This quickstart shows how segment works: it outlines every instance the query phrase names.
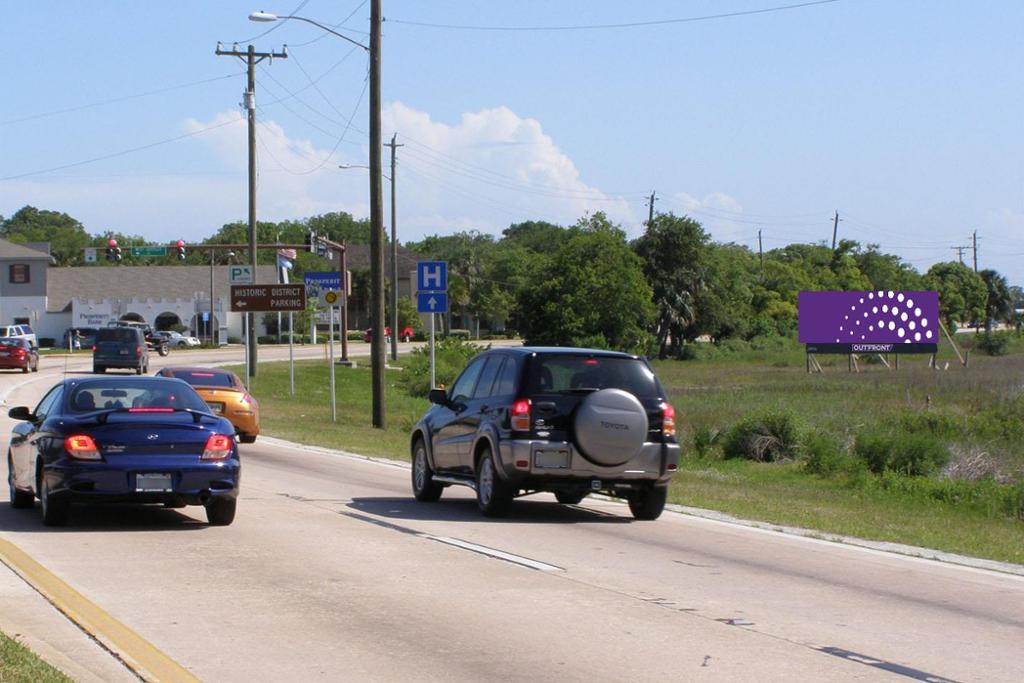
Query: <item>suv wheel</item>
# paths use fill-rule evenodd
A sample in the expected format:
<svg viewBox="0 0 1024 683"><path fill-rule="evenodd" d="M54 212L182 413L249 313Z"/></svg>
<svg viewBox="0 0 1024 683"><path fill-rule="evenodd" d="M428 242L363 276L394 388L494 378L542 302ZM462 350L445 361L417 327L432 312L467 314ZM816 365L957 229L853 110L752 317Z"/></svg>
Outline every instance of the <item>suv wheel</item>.
<svg viewBox="0 0 1024 683"><path fill-rule="evenodd" d="M664 509L667 497L667 487L652 487L650 488L629 492L628 501L630 509L635 519L640 520L655 520L660 516Z"/></svg>
<svg viewBox="0 0 1024 683"><path fill-rule="evenodd" d="M572 491L556 491L554 495L560 504L573 505L580 503L588 494L588 492Z"/></svg>
<svg viewBox="0 0 1024 683"><path fill-rule="evenodd" d="M516 492L510 484L501 478L495 467L492 454L489 449L481 454L477 471L476 487L477 501L481 512L487 517L501 517L507 513Z"/></svg>
<svg viewBox="0 0 1024 683"><path fill-rule="evenodd" d="M106 369L104 366L94 366L93 371L94 374L101 374L105 373Z"/></svg>
<svg viewBox="0 0 1024 683"><path fill-rule="evenodd" d="M436 502L442 494L443 486L433 481L433 471L430 466L427 459L425 445L422 439L417 439L413 448L413 459L411 476L412 480L412 487L415 499L422 502Z"/></svg>

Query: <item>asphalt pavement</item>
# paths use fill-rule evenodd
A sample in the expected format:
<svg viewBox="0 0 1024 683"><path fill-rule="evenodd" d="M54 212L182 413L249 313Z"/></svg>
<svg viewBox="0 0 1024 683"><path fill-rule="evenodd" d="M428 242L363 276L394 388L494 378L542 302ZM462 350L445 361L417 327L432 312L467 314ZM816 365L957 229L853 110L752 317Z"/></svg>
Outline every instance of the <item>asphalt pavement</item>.
<svg viewBox="0 0 1024 683"><path fill-rule="evenodd" d="M79 508L67 529L44 529L35 511L12 510L0 492L0 539L11 543L193 675L208 681L289 680L432 681L525 680L903 680L1016 681L1021 679L1021 645L1024 641L1024 577L913 557L669 512L656 522L634 522L624 505L602 499L564 507L546 495L517 500L507 520L481 518L469 490L449 488L437 504L417 503L411 496L407 466L261 437L255 444L242 446L243 474L238 516L231 527L208 527L201 508ZM27 634L28 644L52 661L72 660L76 680L110 680L127 671L107 651L69 625L66 619L0 565L0 599L19 608L0 610L0 630ZM40 375L0 375L0 393L9 405L32 404L61 372L45 363ZM190 352L188 362L224 362L231 359L218 352ZM0 428L7 435L11 421L4 416Z"/></svg>

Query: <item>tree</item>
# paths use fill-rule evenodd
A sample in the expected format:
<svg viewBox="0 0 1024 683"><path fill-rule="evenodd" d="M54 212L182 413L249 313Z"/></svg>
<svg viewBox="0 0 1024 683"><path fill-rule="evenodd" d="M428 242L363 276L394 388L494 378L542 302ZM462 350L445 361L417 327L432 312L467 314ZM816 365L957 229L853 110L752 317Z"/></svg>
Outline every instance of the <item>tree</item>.
<svg viewBox="0 0 1024 683"><path fill-rule="evenodd" d="M980 319L984 315L987 292L985 281L976 273L961 263L953 262L941 262L932 266L923 278L925 287L938 291L940 316L950 332L954 331L958 323Z"/></svg>
<svg viewBox="0 0 1024 683"><path fill-rule="evenodd" d="M560 226L542 221L529 221L511 225L503 231L503 243L518 246L534 253L546 253L556 249L571 236L571 231Z"/></svg>
<svg viewBox="0 0 1024 683"><path fill-rule="evenodd" d="M990 332L992 323L997 320L1012 324L1014 316L1014 299L1006 278L990 268L979 272L978 274L984 282L986 289L986 300L984 306L984 324L986 332Z"/></svg>
<svg viewBox="0 0 1024 683"><path fill-rule="evenodd" d="M708 236L698 222L688 217L679 217L669 213L658 215L648 224L644 235L636 240L632 246L643 262L644 274L653 291L653 302L657 312L654 332L658 343L659 357L664 358L670 353L678 355L683 339L692 340L698 336L698 302L706 287L707 273L707 250Z"/></svg>
<svg viewBox="0 0 1024 683"><path fill-rule="evenodd" d="M882 253L878 244L869 244L866 249L858 252L855 256L858 267L867 278L870 283L869 290L894 290L913 291L922 289L923 285L921 276L908 264L902 261L898 256Z"/></svg>
<svg viewBox="0 0 1024 683"><path fill-rule="evenodd" d="M520 323L527 343L608 348L646 352L651 339L647 329L654 321L653 293L643 274L643 263L627 243L622 229L610 223L602 212L581 220L574 226L576 231L550 258L537 261L531 279L533 285L522 290L519 297Z"/></svg>
<svg viewBox="0 0 1024 683"><path fill-rule="evenodd" d="M84 265L84 248L90 246L92 240L89 234L80 222L65 213L40 209L30 206L25 206L8 219L0 221L0 237L19 244L34 242L48 242L50 246L50 253L58 266Z"/></svg>

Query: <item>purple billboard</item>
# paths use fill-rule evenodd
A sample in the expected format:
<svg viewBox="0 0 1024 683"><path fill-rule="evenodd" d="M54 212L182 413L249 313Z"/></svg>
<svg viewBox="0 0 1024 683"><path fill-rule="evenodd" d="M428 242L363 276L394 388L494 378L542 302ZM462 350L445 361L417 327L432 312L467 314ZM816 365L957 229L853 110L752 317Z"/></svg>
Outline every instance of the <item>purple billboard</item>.
<svg viewBox="0 0 1024 683"><path fill-rule="evenodd" d="M899 347L898 351L934 351L939 339L938 294L932 291L801 291L798 297L798 314L799 342L811 345L852 345L851 352L866 351L895 351L894 345Z"/></svg>

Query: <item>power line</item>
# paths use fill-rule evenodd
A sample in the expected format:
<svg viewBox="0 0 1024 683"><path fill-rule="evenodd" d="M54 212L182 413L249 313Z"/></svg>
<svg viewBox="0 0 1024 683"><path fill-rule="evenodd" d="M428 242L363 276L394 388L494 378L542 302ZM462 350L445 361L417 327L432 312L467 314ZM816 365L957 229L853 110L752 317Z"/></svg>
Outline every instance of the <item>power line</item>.
<svg viewBox="0 0 1024 683"><path fill-rule="evenodd" d="M613 29L642 27L696 22L778 12L834 3L841 0L813 0L808 2L750 10L699 16L648 21L608 24L546 26L490 26L443 24L396 19L387 19L388 23L400 24L430 28L440 28L460 30L501 31L517 32L526 31L567 31Z"/></svg>
<svg viewBox="0 0 1024 683"><path fill-rule="evenodd" d="M342 26L357 12L366 5L369 0L363 0L352 12L339 22L330 27L333 30L341 30L356 33L369 36L369 32ZM303 47L315 43L330 34L322 33L317 37L308 41L291 45L290 47Z"/></svg>
<svg viewBox="0 0 1024 683"><path fill-rule="evenodd" d="M235 73L167 87L95 102L62 109L49 111L11 119L0 121L0 125L7 125L80 111L87 109L163 93L241 76L244 72Z"/></svg>
<svg viewBox="0 0 1024 683"><path fill-rule="evenodd" d="M117 157L167 144L184 139L196 136L200 134L242 121L245 117L234 119L174 137L100 156L80 161L48 168L4 177L0 177L0 181L14 180L22 178L80 166Z"/></svg>

